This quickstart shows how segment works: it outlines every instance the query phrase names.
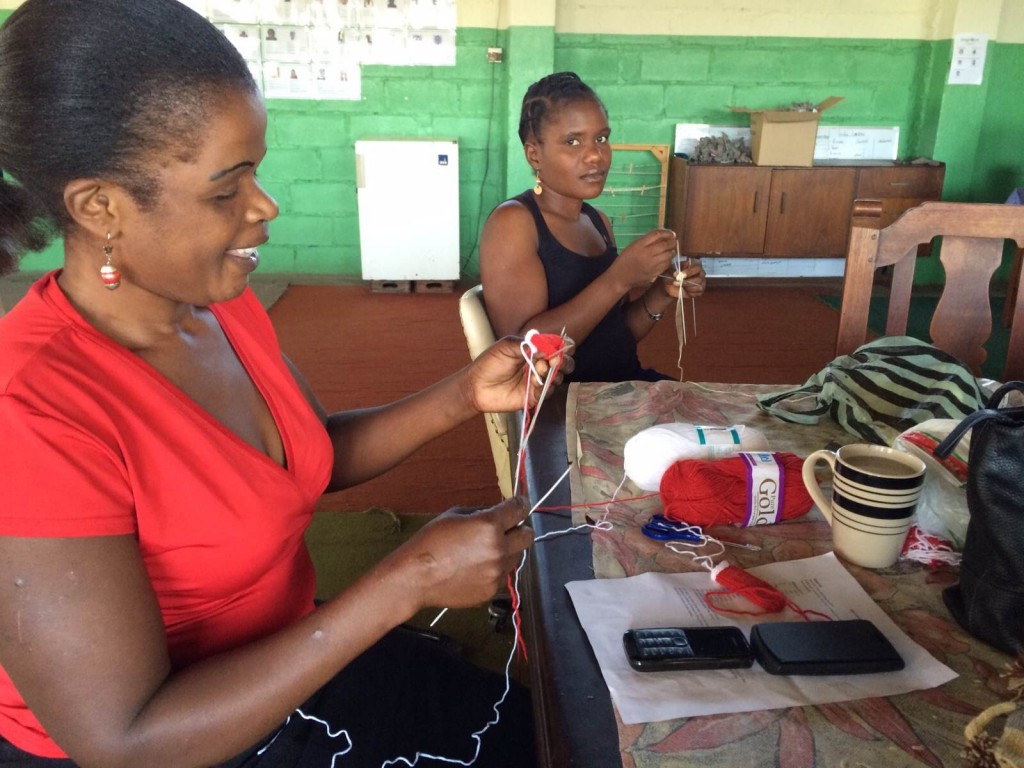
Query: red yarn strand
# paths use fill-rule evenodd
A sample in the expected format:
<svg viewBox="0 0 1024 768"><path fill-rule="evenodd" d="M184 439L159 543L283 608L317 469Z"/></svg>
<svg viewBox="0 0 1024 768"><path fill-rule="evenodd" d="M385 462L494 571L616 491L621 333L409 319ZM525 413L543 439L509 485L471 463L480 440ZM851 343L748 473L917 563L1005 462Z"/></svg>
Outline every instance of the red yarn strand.
<svg viewBox="0 0 1024 768"><path fill-rule="evenodd" d="M832 617L818 611L803 609L788 598L778 589L745 570L723 562L711 572L711 579L727 589L707 592L704 597L706 604L714 611L727 614L756 616L779 613L788 608L792 610L805 620L810 622L812 615L828 620ZM743 597L761 610L748 611L723 607L715 602L718 596L730 597L735 596Z"/></svg>

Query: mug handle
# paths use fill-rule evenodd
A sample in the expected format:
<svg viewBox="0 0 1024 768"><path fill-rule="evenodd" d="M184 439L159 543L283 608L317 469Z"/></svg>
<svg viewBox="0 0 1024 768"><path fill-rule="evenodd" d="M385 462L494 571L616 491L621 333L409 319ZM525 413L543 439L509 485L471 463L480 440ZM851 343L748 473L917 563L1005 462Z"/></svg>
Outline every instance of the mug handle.
<svg viewBox="0 0 1024 768"><path fill-rule="evenodd" d="M804 461L802 469L802 477L805 487L830 526L832 525L831 505L826 499L822 492L815 476L815 467L818 462L823 460L828 462L834 474L836 457L835 453L825 449L820 449L808 455Z"/></svg>

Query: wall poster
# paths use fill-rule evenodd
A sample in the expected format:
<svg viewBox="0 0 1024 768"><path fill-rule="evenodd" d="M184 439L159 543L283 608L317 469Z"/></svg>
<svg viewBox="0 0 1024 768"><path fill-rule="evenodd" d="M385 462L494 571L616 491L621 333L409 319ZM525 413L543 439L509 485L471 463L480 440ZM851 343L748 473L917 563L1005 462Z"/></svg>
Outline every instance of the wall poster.
<svg viewBox="0 0 1024 768"><path fill-rule="evenodd" d="M239 49L267 98L359 100L361 96L361 64L404 66L454 66L455 58L456 0L179 0L211 21Z"/></svg>

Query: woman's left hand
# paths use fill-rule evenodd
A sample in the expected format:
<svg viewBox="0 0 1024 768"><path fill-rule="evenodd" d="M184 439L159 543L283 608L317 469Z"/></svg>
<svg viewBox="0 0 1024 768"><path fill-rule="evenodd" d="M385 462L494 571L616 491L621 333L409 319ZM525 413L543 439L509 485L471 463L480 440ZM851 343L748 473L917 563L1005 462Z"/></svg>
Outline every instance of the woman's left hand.
<svg viewBox="0 0 1024 768"><path fill-rule="evenodd" d="M706 274L701 262L695 259L691 259L682 266L679 271L672 274L669 279L663 281L664 290L671 296L678 297L681 289L686 298L691 298L702 295L706 289Z"/></svg>
<svg viewBox="0 0 1024 768"><path fill-rule="evenodd" d="M507 412L522 409L524 404L524 388L529 386L529 402L531 406L537 404L544 381L550 373L556 377L551 384L561 383L564 374L573 371L574 364L571 354L571 344L567 343L567 349L560 354L560 361L556 358L549 360L535 359L534 366L542 381L532 374L521 351L522 338L509 336L502 338L476 358L469 368L465 386L467 399L479 412Z"/></svg>

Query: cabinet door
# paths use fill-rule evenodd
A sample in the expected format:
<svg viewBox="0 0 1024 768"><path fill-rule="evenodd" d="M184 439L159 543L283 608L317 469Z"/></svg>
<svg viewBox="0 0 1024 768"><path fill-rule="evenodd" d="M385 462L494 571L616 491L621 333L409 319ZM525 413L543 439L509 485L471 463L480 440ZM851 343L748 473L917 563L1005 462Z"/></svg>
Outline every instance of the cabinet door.
<svg viewBox="0 0 1024 768"><path fill-rule="evenodd" d="M770 207L764 253L769 256L822 257L842 257L846 253L852 203L856 179L856 168L827 168L817 167L804 169L776 169L772 172Z"/></svg>
<svg viewBox="0 0 1024 768"><path fill-rule="evenodd" d="M761 254L763 250L772 174L772 168L747 166L690 165L687 169L687 200L681 244L682 252L690 254Z"/></svg>

